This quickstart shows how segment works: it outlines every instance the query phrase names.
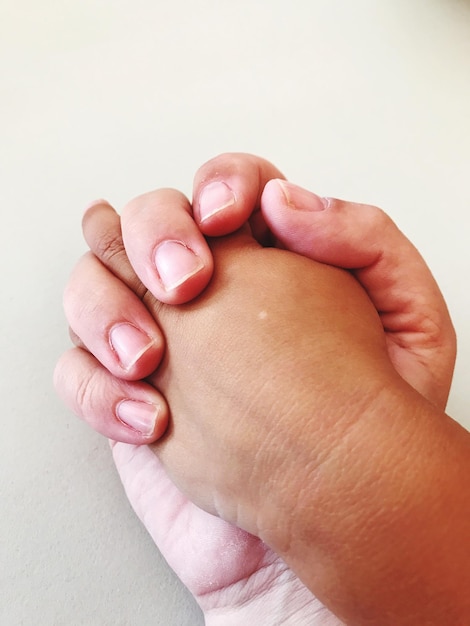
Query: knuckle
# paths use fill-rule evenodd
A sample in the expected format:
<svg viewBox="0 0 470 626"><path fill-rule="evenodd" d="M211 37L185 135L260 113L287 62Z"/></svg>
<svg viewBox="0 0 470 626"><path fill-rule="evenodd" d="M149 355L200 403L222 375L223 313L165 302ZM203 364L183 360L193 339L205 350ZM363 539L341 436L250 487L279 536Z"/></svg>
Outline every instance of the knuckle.
<svg viewBox="0 0 470 626"><path fill-rule="evenodd" d="M369 216L368 216L372 223L379 227L388 227L394 224L392 220L388 214L384 210L377 206L373 205L365 205L367 209Z"/></svg>
<svg viewBox="0 0 470 626"><path fill-rule="evenodd" d="M446 350L450 352L455 352L456 340L456 332L444 303L442 301L442 305L434 308L429 307L426 311L421 311L417 312L418 319L416 324L422 330L422 342L427 349L440 350Z"/></svg>
<svg viewBox="0 0 470 626"><path fill-rule="evenodd" d="M117 235L113 233L104 232L96 239L94 253L105 265L109 267L122 262L126 256L121 234Z"/></svg>
<svg viewBox="0 0 470 626"><path fill-rule="evenodd" d="M73 342L77 336L81 339L82 331L87 327L91 320L98 320L102 319L102 312L103 300L101 291L98 284L94 284L92 280L83 280L84 274L90 278L89 272L90 268L86 264L86 259L82 257L82 263L79 264L65 288L64 292L63 303L66 318L73 334L71 337ZM92 284L92 289L86 287Z"/></svg>
<svg viewBox="0 0 470 626"><path fill-rule="evenodd" d="M55 389L64 402L75 414L84 419L96 409L96 403L99 398L97 391L99 387L99 378L97 375L98 371L93 362L93 357L79 348L72 348L61 355L55 367L53 375L53 381Z"/></svg>
<svg viewBox="0 0 470 626"><path fill-rule="evenodd" d="M75 384L74 401L76 412L82 417L94 415L95 405L96 404L98 381L95 371L84 371L82 370L77 378Z"/></svg>

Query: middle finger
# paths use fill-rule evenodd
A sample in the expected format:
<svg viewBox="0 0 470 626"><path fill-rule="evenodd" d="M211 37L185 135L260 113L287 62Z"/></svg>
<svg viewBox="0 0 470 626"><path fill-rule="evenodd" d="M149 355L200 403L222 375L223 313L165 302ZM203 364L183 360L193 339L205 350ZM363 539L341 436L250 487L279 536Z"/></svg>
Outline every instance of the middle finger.
<svg viewBox="0 0 470 626"><path fill-rule="evenodd" d="M168 304L178 304L189 301L201 292L210 280L213 269L212 255L204 238L193 219L189 200L181 193L172 189L162 189L139 196L131 201L125 208L122 215L122 229L124 245L130 262L144 284L157 299Z"/></svg>

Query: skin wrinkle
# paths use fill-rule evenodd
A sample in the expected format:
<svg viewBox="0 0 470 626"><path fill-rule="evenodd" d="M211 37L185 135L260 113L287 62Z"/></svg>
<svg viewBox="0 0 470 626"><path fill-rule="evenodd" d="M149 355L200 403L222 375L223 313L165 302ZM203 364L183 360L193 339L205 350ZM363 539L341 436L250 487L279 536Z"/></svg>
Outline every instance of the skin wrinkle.
<svg viewBox="0 0 470 626"><path fill-rule="evenodd" d="M340 626L340 622L332 616L330 612L318 602L306 588L298 580L291 581L294 577L283 561L278 561L275 566L274 577L265 567L260 570L263 574L268 574L263 583L264 591L260 595L256 595L256 590L249 590L253 583L249 582L248 587L244 587L244 594L252 593L255 599L245 599L231 611L230 617L236 620L232 622L224 610L229 607L219 606L213 610L208 610L206 624L216 625L219 617L223 619L221 626L228 624L241 624L240 619L244 617L238 613L247 607L253 616L253 609L263 620L266 613L267 607L269 607L270 624L282 626L292 625L319 626L328 624L336 626ZM296 583L294 589L289 585L289 581ZM310 608L307 612L303 609Z"/></svg>
<svg viewBox="0 0 470 626"><path fill-rule="evenodd" d="M327 465L331 456L336 457L337 449L341 447L349 434L349 430L360 424L360 418L366 407L375 401L377 394L374 387L366 398L361 391L353 403L349 403L347 412L339 419L336 414L334 428L331 428L331 420L328 416L331 391L327 389L322 389L318 391L325 397L326 407L322 414L313 416L318 434L317 438L318 444L308 450L308 455L302 464L304 476L308 476L303 485L298 485L294 476L292 481L294 486L289 486L289 481L281 493L298 494L294 501L294 507L289 497L286 520L300 519L300 514L296 513L297 509L301 509L303 502L312 500L312 494L321 480L322 468ZM292 447L299 448L300 453L305 452L301 439L295 435L293 439L276 425L279 434L277 444L281 451L278 456L285 459L290 459L292 454ZM309 407L299 407L293 402L289 411L283 417L289 424L289 415L295 414L295 422L299 423L299 417L304 415L305 427L300 425L297 432L308 432L312 419ZM284 525L281 530L283 536L282 553L289 552L291 543L295 541L296 529L288 528ZM278 477L282 477L285 483L289 473L289 464L284 467L282 462L271 480L273 484L273 493L280 492ZM273 529L264 527L261 536L268 537L268 542L272 541ZM332 442L332 446L328 446L325 441L325 436L321 434L320 425L325 421L325 434ZM276 507L284 508L282 502L276 501ZM306 489L309 489L308 499L304 499ZM281 453L283 448L288 448L285 454ZM359 379L356 387L361 390ZM288 525L289 521L284 520L284 524ZM267 498L263 495L262 502ZM290 537L289 542L285 537Z"/></svg>
<svg viewBox="0 0 470 626"><path fill-rule="evenodd" d="M88 241L95 254L104 266L108 268L113 274L119 278L142 300L143 300L147 293L147 288L142 283L131 266L127 256L122 237L120 226L120 217L113 211L112 216L118 224L117 230L100 229L96 230L95 224L101 223L96 217L96 212L104 207L97 206L90 215L86 214L84 218L84 230ZM109 207L106 208L108 220L109 218ZM90 222L90 229L87 231L87 223Z"/></svg>
<svg viewBox="0 0 470 626"><path fill-rule="evenodd" d="M117 237L105 230L97 240L97 247L96 254L106 267L121 267L129 262L123 245L121 237Z"/></svg>
<svg viewBox="0 0 470 626"><path fill-rule="evenodd" d="M219 594L219 598L217 598L217 603L213 606L212 610L218 610L233 607L233 597L229 600L230 604L224 604L226 601L224 597L220 598L220 591L224 591L224 595L231 595L234 587L241 587L235 591L241 599L234 608L238 609L243 608L253 602L253 595L258 599L259 594L265 595L271 588L271 584L276 582L281 576L284 571L278 571L279 565L274 561L263 563L265 554L261 560L253 566L253 570L245 575L241 578L233 581L229 586L223 585L213 588L197 596L200 598L208 597ZM273 564L276 565L273 576ZM253 588L257 589L254 595ZM253 581L253 573L255 573L255 578ZM283 569L287 569L286 565Z"/></svg>
<svg viewBox="0 0 470 626"><path fill-rule="evenodd" d="M415 511L420 511L424 506L424 510L419 514L423 516L423 524L426 524L427 514L432 515L432 509L426 508L427 498L426 494L420 494L422 498L416 499L416 490L413 486L407 493L408 486L415 481L413 475L406 480L407 489L405 489L405 485L402 480L397 481L392 478L391 483L395 485L403 485L402 492L398 491L394 491L394 499L398 506L393 507L383 492L380 497L384 502L389 504L385 508L377 509L376 514L367 520L367 524L360 529L362 534L366 537L368 536L368 528L375 529L384 527L386 536L389 537L389 544L396 538L398 539L397 548L395 552L397 562L400 564L400 555L403 549L401 542L404 538L402 535L396 536L394 529L398 522L398 528L401 528L401 533L407 527L406 520L410 517L416 524L416 515ZM413 420L410 419L412 430L402 434L403 439L413 437L413 433L419 434L421 429L418 423L413 424ZM374 566L374 553L371 553L367 558L373 568ZM407 588L412 584L413 580L408 577L406 582ZM381 459L385 467L389 466L386 459ZM396 567L393 561L388 565ZM409 464L405 462L404 465L406 468ZM390 579L390 574L384 576ZM360 539L360 534L355 539ZM357 621L358 624L363 622ZM395 458L394 454L391 458ZM419 440L417 444L419 447Z"/></svg>
<svg viewBox="0 0 470 626"><path fill-rule="evenodd" d="M361 432L364 428L362 421L362 413L366 412L365 408L370 403L365 399L359 406L357 410L358 416L351 417L350 415L346 416L341 420L340 425L341 434L339 438L335 435L334 440L336 444L332 447L328 448L328 452L315 467L311 468L310 476L314 479L309 484L321 483L323 475L330 476L329 465L333 466L334 470L335 482L340 483L342 476L348 476L354 469L356 455L355 450L358 446L362 438ZM300 491L297 503L298 508L301 509L300 503L307 501L311 501L311 492L308 498L303 497L307 495ZM347 493L341 494L341 498L345 497L347 501L355 502L356 498L353 492L348 491ZM300 518L300 513L296 513L294 509L293 517ZM337 458L342 459L338 467L337 465ZM357 430L359 430L359 436L355 435ZM329 491L328 484L325 490Z"/></svg>
<svg viewBox="0 0 470 626"><path fill-rule="evenodd" d="M351 492L351 495L353 495L353 492ZM388 449L387 448L387 450L388 450ZM364 478L365 480L365 477Z"/></svg>
<svg viewBox="0 0 470 626"><path fill-rule="evenodd" d="M198 348L194 347L196 350L197 352L197 349ZM171 350L171 345L170 347L170 352ZM230 353L230 350L229 351ZM268 377L269 379L269 376Z"/></svg>
<svg viewBox="0 0 470 626"><path fill-rule="evenodd" d="M404 334L408 332L418 335L428 336L428 342L432 343L437 336L438 338L440 331L440 322L442 315L440 311L433 310L427 306L426 300L418 290L415 294L411 293L406 303L402 302L400 311L380 311L380 315L382 319L392 318L389 322L384 322L384 328L386 332L390 332Z"/></svg>
<svg viewBox="0 0 470 626"><path fill-rule="evenodd" d="M314 503L310 505L318 510L320 503L324 501L323 492L325 488L321 486L327 476L326 490L327 494L331 489L328 483L331 477L330 466L334 468L335 483L339 483L343 473L350 474L354 461L354 447L351 448L349 442L358 438L353 435L357 429L362 431L363 427L360 416L363 412L365 406L370 403L364 399L358 405L357 414L344 416L336 425L341 432L339 439L336 431L333 436L329 427L330 437L335 445L323 447L323 453L315 456L315 461L311 460L305 467L306 480L303 485L296 485L295 491L290 488L289 492L296 494L291 515L292 520L304 518L305 502ZM345 496L347 500L356 500L354 495L349 492L340 496L335 494L336 498ZM298 536L297 529L291 530L292 536L291 543L295 542L294 537ZM325 444L324 439L319 445L320 451ZM342 459L338 468L337 458ZM348 452L344 453L344 448L348 448ZM326 518L326 510L322 516Z"/></svg>
<svg viewBox="0 0 470 626"><path fill-rule="evenodd" d="M73 289L66 289L64 296L64 301L66 310L73 309L75 322L77 323L81 320L95 319L98 320L106 319L107 316L102 313L106 311L105 303L113 292L108 285L103 285L98 288L94 282L94 293L95 297L91 300L78 298ZM86 255L82 262L86 263L93 258L91 255ZM76 332L72 321L71 328ZM113 324L113 323L110 324L110 328Z"/></svg>
<svg viewBox="0 0 470 626"><path fill-rule="evenodd" d="M296 436L292 438L290 433L282 424L288 424L293 421L298 423L300 419L306 423L304 427L299 427L300 432L306 430L310 421L309 410L299 405L296 397L288 398L282 398L276 397L270 411L268 410L270 427L265 434L255 453L253 467L256 468L260 458L263 460L259 472L254 471L254 481L256 485L256 474L269 476L268 481L258 481L260 488L260 501L265 501L270 493L280 493L279 480L288 475L288 467L284 467L283 461L279 465L279 459L283 460L289 457L292 447L298 447L303 450L300 440ZM316 450L311 450L305 468L306 474L314 473L318 463L318 459ZM265 469L272 466L277 467L277 471L273 475ZM319 416L314 416L315 421L320 421ZM288 487L282 491L288 491Z"/></svg>
<svg viewBox="0 0 470 626"><path fill-rule="evenodd" d="M96 396L93 389L94 385L94 381L93 372L91 371L84 375L77 381L76 394L76 410L77 414L81 415L81 407L88 407L92 410Z"/></svg>

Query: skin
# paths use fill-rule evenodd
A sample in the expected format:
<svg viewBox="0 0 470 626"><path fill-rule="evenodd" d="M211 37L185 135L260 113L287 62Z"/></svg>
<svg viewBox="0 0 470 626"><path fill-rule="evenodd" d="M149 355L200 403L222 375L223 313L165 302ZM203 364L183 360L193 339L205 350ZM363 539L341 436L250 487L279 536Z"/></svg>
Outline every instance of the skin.
<svg viewBox="0 0 470 626"><path fill-rule="evenodd" d="M422 372L423 369L426 369L426 362L425 364L426 358L427 358L433 353L433 349L431 347L432 342L430 342L428 346L423 346L428 349L420 350L423 348L422 341L421 343L418 347L421 349L416 351L415 352L415 357L418 353L419 354L421 358L421 375L419 376L418 377L417 372L420 368L416 368L414 367L410 368L410 371L413 370L412 372L412 376L415 380L415 385L417 386L420 384L422 384L425 377L423 377ZM435 393L436 398L432 398L435 402L437 405L440 401L441 403L443 400L442 395L443 397L442 391ZM413 359L410 360L412 361L408 361L405 359L396 359L395 362L395 366L397 363L403 367L406 367L406 364L409 362L413 361ZM281 286L281 290L284 295L285 295L287 287L282 285ZM387 346L388 352L390 355L390 344L386 342L385 343L386 348ZM436 338L434 334L433 340L434 338L434 350L436 350L437 343L435 341ZM257 256L256 261L256 267L261 267L261 265L259 265L259 260ZM354 544L353 537L349 537L349 543ZM441 386L440 389L445 389L445 381L443 381ZM368 284L372 285L371 289L373 290L373 286L374 282L373 280ZM363 440L364 439L365 439L367 443L367 437L364 437L366 438L361 438L361 444ZM428 384L428 389L430 389L434 386ZM287 558L294 558L292 555L287 555ZM261 344L260 348L264 348L264 344L262 341L262 346ZM287 437L283 437L285 436L283 434L282 440L287 439ZM294 438L290 441L297 441L297 438ZM374 622L371 623L381 623L383 622L376 621ZM287 622L281 621L278 623L289 623ZM232 304L229 308L230 308L231 311L233 308ZM304 372L304 368L302 366L301 371L302 369L302 373ZM249 268L245 268L247 269L247 273L249 274ZM183 453L182 457L189 456L186 454L185 456ZM247 509L248 511L250 507L247 504ZM212 331L211 329L210 335L212 338ZM281 547L277 548L282 552ZM341 289L342 294L344 290L343 288L342 288ZM249 299L254 301L252 302L255 302L255 300L251 298ZM383 336L383 331L381 328L381 333ZM172 452L170 456L174 456L174 454ZM373 563L373 559L371 559L370 563ZM308 621L307 621L304 623L313 623ZM438 623L447 623L443 621L442 621ZM275 252L273 251L263 251L266 252ZM402 383L401 378L400 380L400 386ZM367 432L370 432L370 430L368 427ZM90 268L88 268L87 271L90 272ZM308 421L309 426L310 428L310 421ZM334 488L330 491L333 492L334 492ZM216 263L216 267L218 267L218 263ZM410 318L408 314L408 322ZM293 623L301 623L297 621ZM408 336L410 336L410 333L407 333ZM456 622L448 622L451 623L458 623ZM162 372L165 370L163 369L160 371ZM351 485L347 488L350 489ZM380 264L376 264L374 265L379 265L380 267ZM439 394L441 394L441 397L439 397ZM387 407L389 403L387 401ZM119 446L116 446L115 449L116 452L116 448ZM305 290L302 290L302 294L304 291ZM407 398L407 402L409 399L410 398ZM400 622L394 622L397 623L402 623ZM412 623L417 623L415 622L409 622ZM270 260L270 265L271 263L271 258ZM408 331L409 329L409 324L408 326ZM432 289L428 290L431 291L432 291ZM222 622L225 623L229 623L227 622ZM361 622L356 622L359 623L363 623ZM395 246L393 249L395 250ZM244 256L245 256L244 252L243 255ZM375 310L374 313L376 315ZM350 491L347 493L351 493ZM294 559L294 563L295 563L295 559ZM302 556L305 556L305 552L304 555ZM368 208L371 209L371 207ZM371 272L372 274L374 273L372 272ZM270 337L272 336L270 335L269 335ZM169 353L172 354L172 352ZM351 404L348 405L351 406ZM411 406L411 404L408 405ZM189 490L191 490L190 487ZM392 266L393 268L393 263ZM279 291L278 294L279 296ZM425 386L424 384L423 387ZM297 491L298 493L298 488ZM331 497L331 492L330 494ZM363 548L364 550L364 545ZM325 613L324 616L326 615ZM284 288L284 292L283 290ZM424 366L423 364L424 362Z"/></svg>
<svg viewBox="0 0 470 626"><path fill-rule="evenodd" d="M429 270L418 252L382 210L373 207L328 198L328 210L317 195L294 186L287 189L280 186L280 171L267 161L251 155L227 154L213 159L199 169L194 180L193 214L190 203L180 194L153 192L136 198L124 208L123 227L128 234L127 249L136 266L145 269L147 286L159 300L169 303L183 303L198 295L212 277L213 260L203 234L221 235L241 226L248 218L261 237L270 228L272 239L279 245L321 262L350 269L380 313L390 357L397 371L422 394L441 408L445 407L451 383L456 349L455 333L444 300ZM157 367L163 352L164 341L159 328L140 300L146 289L134 272L123 246L120 218L105 201L98 201L89 208L83 219L84 234L92 252L120 281L110 280L106 287L106 297L96 303L87 298L78 301L73 285L76 280L89 280L87 259L82 259L75 269L64 295L64 304L74 343L88 349L111 374L130 381L123 394L154 403L157 420L145 433L127 428L108 408L113 405L109 393L95 394L93 411L84 401L68 400L75 412L88 421L101 433L115 440L131 443L147 443L158 438L165 430L168 410L163 398L153 388L133 387L132 381L143 379ZM177 239L183 242L188 249L197 250L203 268L169 293L164 289L153 266L152 252L161 241ZM136 352L131 369L123 369L110 341L110 330L126 321L139 328L152 342L145 353ZM235 202L201 222L199 216L205 186L222 183L233 188ZM97 368L96 360L90 360L80 371L80 378L91 379L85 372L90 367L95 379L106 380L106 375ZM67 393L67 381L59 385L59 392ZM62 359L75 361L75 354L67 354Z"/></svg>
<svg viewBox="0 0 470 626"><path fill-rule="evenodd" d="M464 615L467 594L453 592L442 600L442 579L468 583L468 558L462 550L468 527L466 515L470 503L462 476L469 450L464 431L417 394L395 373L388 359L381 326L375 309L350 274L272 249L261 248L245 233L212 244L217 269L210 285L197 300L177 308L156 303L153 311L166 335L168 350L152 382L164 394L176 417L166 434L153 448L178 488L200 507L256 535L279 554L306 585L346 623L416 623L415 608L408 603L395 607L402 578L407 582L401 592L426 610L425 619L451 615L454 623ZM408 563L396 562L396 554L407 554ZM434 548L444 544L447 549L439 555ZM332 306L340 297L346 308ZM210 344L213 359L207 360L206 349ZM445 454L445 447L452 445L452 455ZM337 550L337 545L348 546L348 551ZM336 592L339 580L341 597Z"/></svg>

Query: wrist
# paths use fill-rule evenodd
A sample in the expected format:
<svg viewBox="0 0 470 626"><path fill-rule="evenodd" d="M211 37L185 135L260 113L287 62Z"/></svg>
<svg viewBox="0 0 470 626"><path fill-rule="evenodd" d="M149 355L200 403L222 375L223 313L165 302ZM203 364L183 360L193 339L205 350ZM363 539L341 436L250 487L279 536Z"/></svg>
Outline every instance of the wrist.
<svg viewBox="0 0 470 626"><path fill-rule="evenodd" d="M470 497L467 477L470 471L470 435L402 382L385 387L365 408L363 413L328 450L320 463L314 463L314 472L297 466L292 474L287 473L280 499L266 507L261 536L289 565L313 592L337 614L351 624L359 623L372 614L374 624L416 624L432 618L429 624L459 623L463 614L469 620L470 550L468 546L468 520L470 516ZM388 622L383 616L387 612L393 616ZM305 447L315 443L305 441Z"/></svg>

